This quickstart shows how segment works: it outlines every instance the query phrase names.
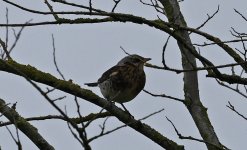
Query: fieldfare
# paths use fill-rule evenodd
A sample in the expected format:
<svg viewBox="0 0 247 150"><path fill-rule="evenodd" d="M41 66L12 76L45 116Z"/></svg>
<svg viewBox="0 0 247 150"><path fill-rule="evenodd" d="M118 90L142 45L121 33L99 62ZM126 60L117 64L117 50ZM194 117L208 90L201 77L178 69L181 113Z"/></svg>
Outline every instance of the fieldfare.
<svg viewBox="0 0 247 150"><path fill-rule="evenodd" d="M102 94L107 100L120 103L121 104L130 101L136 97L141 91L144 87L145 86L146 78L145 73L143 69L144 65L147 61L151 60L151 58L145 58L135 54L124 57L122 60L121 60L114 66L105 72L103 74L98 80L97 82L91 83L85 83L85 85L87 85L91 87L98 86L99 86L100 89Z"/></svg>

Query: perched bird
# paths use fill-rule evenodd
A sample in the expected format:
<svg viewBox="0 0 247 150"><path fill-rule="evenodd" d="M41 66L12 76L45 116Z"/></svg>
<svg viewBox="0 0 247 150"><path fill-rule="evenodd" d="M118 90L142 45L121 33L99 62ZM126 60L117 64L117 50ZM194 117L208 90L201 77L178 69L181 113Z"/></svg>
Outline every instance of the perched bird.
<svg viewBox="0 0 247 150"><path fill-rule="evenodd" d="M107 100L120 103L121 104L130 101L136 97L141 91L144 87L145 86L146 78L145 73L143 69L144 65L147 61L151 60L151 58L145 58L135 54L124 57L122 60L121 60L114 66L105 72L103 74L98 80L97 82L91 83L86 83L84 84L93 87L98 85L100 89L102 94Z"/></svg>

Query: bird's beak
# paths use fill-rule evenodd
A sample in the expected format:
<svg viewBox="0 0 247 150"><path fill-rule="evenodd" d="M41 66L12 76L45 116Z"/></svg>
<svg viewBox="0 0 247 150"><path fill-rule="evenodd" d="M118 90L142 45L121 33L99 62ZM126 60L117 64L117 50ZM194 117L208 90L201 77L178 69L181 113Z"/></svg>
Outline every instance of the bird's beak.
<svg viewBox="0 0 247 150"><path fill-rule="evenodd" d="M144 58L144 65L148 64L147 63L147 61L151 60L151 58Z"/></svg>
<svg viewBox="0 0 247 150"><path fill-rule="evenodd" d="M152 59L150 58L144 58L144 62L146 63L148 61Z"/></svg>

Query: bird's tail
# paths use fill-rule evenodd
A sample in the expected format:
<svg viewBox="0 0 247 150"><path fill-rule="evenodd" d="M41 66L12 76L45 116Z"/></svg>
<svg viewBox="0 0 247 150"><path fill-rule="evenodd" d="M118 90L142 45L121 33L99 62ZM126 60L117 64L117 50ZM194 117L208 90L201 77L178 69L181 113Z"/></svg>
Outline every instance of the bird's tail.
<svg viewBox="0 0 247 150"><path fill-rule="evenodd" d="M90 87L93 87L98 86L98 82L93 82L95 83L83 83L86 85Z"/></svg>

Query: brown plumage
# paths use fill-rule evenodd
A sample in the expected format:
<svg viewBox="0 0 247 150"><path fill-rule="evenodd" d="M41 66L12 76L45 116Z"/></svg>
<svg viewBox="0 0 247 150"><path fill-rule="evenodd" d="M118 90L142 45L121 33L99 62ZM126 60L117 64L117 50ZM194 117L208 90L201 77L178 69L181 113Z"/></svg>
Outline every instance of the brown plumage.
<svg viewBox="0 0 247 150"><path fill-rule="evenodd" d="M143 69L145 62L146 62L150 60L150 58L144 58L138 55L129 55L124 58L118 62L118 64L114 66L102 74L102 75L98 80L97 82L93 83L86 83L86 85L91 86L99 86L100 89L103 96L108 100L116 102L121 103L127 102L135 98L145 86L146 78L145 73Z"/></svg>

